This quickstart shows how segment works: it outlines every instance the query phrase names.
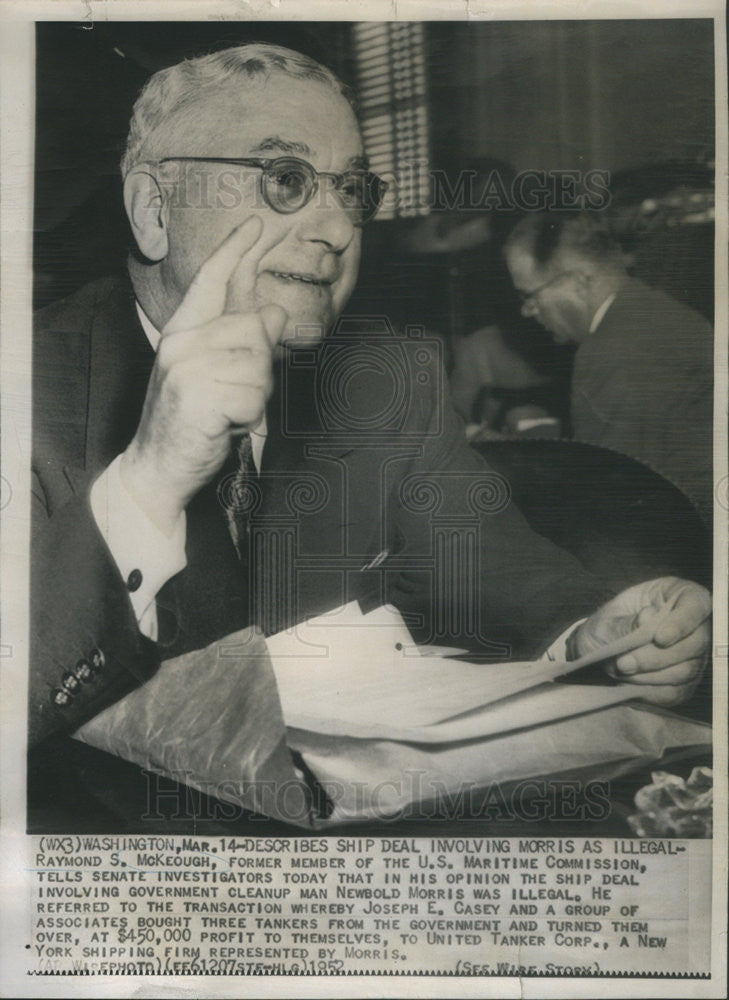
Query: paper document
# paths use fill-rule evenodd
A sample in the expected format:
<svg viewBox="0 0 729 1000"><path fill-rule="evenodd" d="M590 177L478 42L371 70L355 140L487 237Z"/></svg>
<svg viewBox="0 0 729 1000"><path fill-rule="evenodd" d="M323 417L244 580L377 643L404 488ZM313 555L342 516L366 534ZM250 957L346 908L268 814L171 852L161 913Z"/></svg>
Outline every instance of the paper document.
<svg viewBox="0 0 729 1000"><path fill-rule="evenodd" d="M475 664L424 654L415 646L397 610L382 606L364 616L355 602L267 639L286 725L324 734L433 743L474 738L590 711L636 697L630 686L564 686L550 682L556 671L569 669L545 661Z"/></svg>

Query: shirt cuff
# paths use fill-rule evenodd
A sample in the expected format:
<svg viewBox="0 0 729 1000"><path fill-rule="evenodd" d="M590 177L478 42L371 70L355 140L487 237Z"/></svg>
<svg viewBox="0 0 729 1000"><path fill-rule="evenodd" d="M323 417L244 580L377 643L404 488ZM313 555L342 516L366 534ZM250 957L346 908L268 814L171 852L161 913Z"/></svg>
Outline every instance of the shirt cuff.
<svg viewBox="0 0 729 1000"><path fill-rule="evenodd" d="M543 661L563 663L568 661L568 640L578 627L588 619L584 618L569 626L547 649L540 658Z"/></svg>
<svg viewBox="0 0 729 1000"><path fill-rule="evenodd" d="M93 484L90 495L91 509L96 523L129 590L129 596L141 632L154 641L157 637L156 595L165 583L185 567L186 517L184 512L180 515L171 536L167 536L148 517L125 486L120 473L121 454L108 467Z"/></svg>

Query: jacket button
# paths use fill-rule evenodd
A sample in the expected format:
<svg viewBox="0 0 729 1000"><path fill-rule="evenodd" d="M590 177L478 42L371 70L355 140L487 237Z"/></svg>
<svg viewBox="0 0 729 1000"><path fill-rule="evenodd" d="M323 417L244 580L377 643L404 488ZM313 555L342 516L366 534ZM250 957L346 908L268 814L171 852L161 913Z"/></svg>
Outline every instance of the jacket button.
<svg viewBox="0 0 729 1000"><path fill-rule="evenodd" d="M72 696L68 691L61 689L54 689L51 693L51 703L57 707L66 707L72 702Z"/></svg>
<svg viewBox="0 0 729 1000"><path fill-rule="evenodd" d="M139 569L133 569L130 573L127 580L127 588L129 592L134 592L138 590L142 583L143 578L142 573Z"/></svg>
<svg viewBox="0 0 729 1000"><path fill-rule="evenodd" d="M77 663L73 671L75 676L80 682L85 683L89 682L92 678L92 670L88 661L84 659L80 659Z"/></svg>
<svg viewBox="0 0 729 1000"><path fill-rule="evenodd" d="M73 671L65 672L62 678L62 686L64 690L71 694L75 694L80 688L80 682Z"/></svg>
<svg viewBox="0 0 729 1000"><path fill-rule="evenodd" d="M99 648L93 648L88 657L92 671L95 673L99 672L105 665L105 657L102 650Z"/></svg>

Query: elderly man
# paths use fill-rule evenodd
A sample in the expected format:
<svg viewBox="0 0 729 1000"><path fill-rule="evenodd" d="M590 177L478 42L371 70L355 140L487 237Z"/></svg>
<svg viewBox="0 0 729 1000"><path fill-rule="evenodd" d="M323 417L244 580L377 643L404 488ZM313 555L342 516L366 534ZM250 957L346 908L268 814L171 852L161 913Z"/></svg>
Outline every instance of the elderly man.
<svg viewBox="0 0 729 1000"><path fill-rule="evenodd" d="M31 740L74 729L151 676L163 660L204 646L251 622L270 632L361 595L393 602L432 639L469 630L468 616L477 611L473 640L536 654L565 634L573 655L594 648L666 608L652 642L619 659L612 668L650 702L675 705L694 690L708 647L709 597L701 587L674 579L654 580L615 597L565 553L533 534L508 499L473 501L471 486L497 482L464 440L426 346L367 329L332 354L322 337L341 313L356 281L363 224L375 213L384 189L379 179L368 173L357 123L345 90L329 71L290 50L249 44L183 63L154 75L136 104L123 166L125 205L136 244L125 278L97 282L41 315L36 338L35 495ZM435 599L430 530L436 514L466 524L477 545ZM250 527L226 501L226 483L235 499L251 488L261 502L255 513L275 543L258 549L245 543ZM284 558L291 519L298 532L293 559ZM449 626L430 627L427 619L447 611L455 617ZM301 487L311 491L297 507L292 498ZM467 609L461 594L475 593L475 607Z"/></svg>
<svg viewBox="0 0 729 1000"><path fill-rule="evenodd" d="M619 247L597 215L546 212L528 216L512 231L504 251L514 285L523 299L522 312L540 322L559 343L577 343L571 394L572 436L581 441L607 447L638 459L675 483L695 504L709 523L712 510L713 346L711 327L701 316L669 296L628 276Z"/></svg>

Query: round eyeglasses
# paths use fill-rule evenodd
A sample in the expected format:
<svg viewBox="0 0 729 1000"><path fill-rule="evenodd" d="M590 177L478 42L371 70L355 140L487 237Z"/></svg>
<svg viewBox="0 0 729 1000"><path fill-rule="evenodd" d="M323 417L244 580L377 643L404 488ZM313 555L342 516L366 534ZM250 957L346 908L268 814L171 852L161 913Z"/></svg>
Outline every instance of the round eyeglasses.
<svg viewBox="0 0 729 1000"><path fill-rule="evenodd" d="M366 170L353 170L342 173L318 171L308 162L295 157L263 158L186 157L166 157L157 161L159 165L171 162L196 162L219 163L256 168L262 170L262 183L261 188L264 200L268 207L281 214L292 214L306 206L320 189L320 178L326 178L334 190L340 204L355 226L362 226L374 217L382 203L388 184L376 174Z"/></svg>

